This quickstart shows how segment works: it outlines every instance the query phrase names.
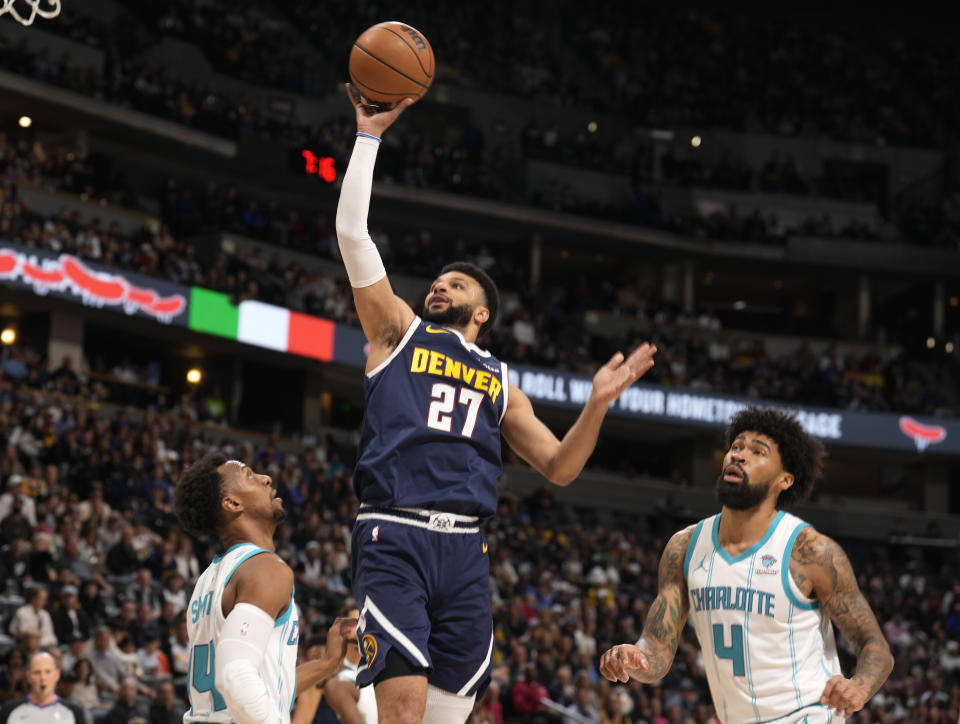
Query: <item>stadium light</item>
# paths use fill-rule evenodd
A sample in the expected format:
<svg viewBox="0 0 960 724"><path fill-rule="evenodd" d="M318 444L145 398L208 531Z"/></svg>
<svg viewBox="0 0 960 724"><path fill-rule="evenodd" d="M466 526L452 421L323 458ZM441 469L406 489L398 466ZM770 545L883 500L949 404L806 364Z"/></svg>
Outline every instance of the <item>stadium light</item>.
<svg viewBox="0 0 960 724"><path fill-rule="evenodd" d="M690 143L693 148L699 148L702 143L702 138L698 135L696 135L691 138Z"/></svg>
<svg viewBox="0 0 960 724"><path fill-rule="evenodd" d="M594 121L590 121L587 125L587 129L589 133L596 133L598 129L598 124Z"/></svg>
<svg viewBox="0 0 960 724"><path fill-rule="evenodd" d="M735 300L732 305L733 309L739 311L744 310L747 306L747 302L744 300Z"/></svg>
<svg viewBox="0 0 960 724"><path fill-rule="evenodd" d="M945 345L945 350L947 354L953 354L955 347L953 342L952 341L948 341Z"/></svg>
<svg viewBox="0 0 960 724"><path fill-rule="evenodd" d="M926 339L926 345L927 349L931 349L931 350L935 348L936 342L935 338L931 336Z"/></svg>
<svg viewBox="0 0 960 724"><path fill-rule="evenodd" d="M18 123L20 127L25 129L30 127L32 124L32 119L29 115L24 115L19 118Z"/></svg>
<svg viewBox="0 0 960 724"><path fill-rule="evenodd" d="M195 385L199 384L202 378L202 371L198 368L191 368L187 373L186 377L188 384Z"/></svg>
<svg viewBox="0 0 960 724"><path fill-rule="evenodd" d="M5 345L11 345L15 342L16 338L16 333L15 329L11 328L5 328L0 334L0 342Z"/></svg>

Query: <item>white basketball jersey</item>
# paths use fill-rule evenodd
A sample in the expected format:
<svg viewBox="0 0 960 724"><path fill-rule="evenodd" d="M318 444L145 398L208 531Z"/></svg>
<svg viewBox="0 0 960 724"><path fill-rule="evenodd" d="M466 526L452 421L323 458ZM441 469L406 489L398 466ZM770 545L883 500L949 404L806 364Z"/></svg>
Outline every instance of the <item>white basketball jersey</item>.
<svg viewBox="0 0 960 724"><path fill-rule="evenodd" d="M185 724L204 722L227 724L234 721L221 695L215 687L215 650L225 620L221 600L225 587L240 565L250 557L262 554L275 555L251 543L241 543L231 547L222 556L217 556L199 578L186 611L190 650L188 683L190 710L182 717ZM299 618L292 595L286 610L275 622L260 670L261 678L266 684L270 698L283 722L289 722L296 694L296 665L299 636Z"/></svg>
<svg viewBox="0 0 960 724"><path fill-rule="evenodd" d="M719 718L725 724L758 724L768 722L818 724L835 721L830 712L818 702L828 680L840 671L832 625L816 601L804 596L788 571L796 535L809 524L780 510L761 540L734 558L723 549L718 540L720 513L695 525L684 561L684 573L689 592L690 620L700 641L711 694Z"/></svg>
<svg viewBox="0 0 960 724"><path fill-rule="evenodd" d="M358 710L363 719L364 724L378 724L378 713L374 687L372 686L361 687L357 706ZM345 667L335 677L356 683L357 671L357 666L351 664L348 660L344 659L343 663Z"/></svg>

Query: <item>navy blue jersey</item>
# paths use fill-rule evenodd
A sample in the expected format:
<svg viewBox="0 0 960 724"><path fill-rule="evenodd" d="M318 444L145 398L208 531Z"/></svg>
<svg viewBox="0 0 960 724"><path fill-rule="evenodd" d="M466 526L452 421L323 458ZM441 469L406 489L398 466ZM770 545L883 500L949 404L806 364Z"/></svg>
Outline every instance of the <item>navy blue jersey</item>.
<svg viewBox="0 0 960 724"><path fill-rule="evenodd" d="M506 365L467 340L457 331L416 318L391 356L364 377L366 407L354 479L355 492L365 505L429 509L486 518L496 513L497 482L502 470L500 425L507 406L508 378Z"/></svg>

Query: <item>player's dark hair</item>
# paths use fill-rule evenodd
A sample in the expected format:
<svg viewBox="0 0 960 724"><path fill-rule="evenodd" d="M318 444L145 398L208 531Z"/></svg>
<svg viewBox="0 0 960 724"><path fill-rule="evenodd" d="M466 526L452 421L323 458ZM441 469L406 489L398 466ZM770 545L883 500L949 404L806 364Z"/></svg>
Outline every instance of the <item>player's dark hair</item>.
<svg viewBox="0 0 960 724"><path fill-rule="evenodd" d="M778 496L776 509L783 509L803 500L810 494L816 481L821 477L825 448L819 440L805 431L795 416L776 409L762 409L752 405L733 415L725 434L725 445L728 450L735 439L745 431L754 431L764 435L776 443L780 455L783 470L793 475L794 484Z"/></svg>
<svg viewBox="0 0 960 724"><path fill-rule="evenodd" d="M187 532L196 537L206 537L218 533L220 521L220 507L224 491L223 478L217 469L228 461L226 456L218 452L211 452L196 461L184 470L174 492L174 510L180 524Z"/></svg>
<svg viewBox="0 0 960 724"><path fill-rule="evenodd" d="M487 321L479 328L478 337L485 335L493 325L497 318L500 302L497 288L491 277L480 267L472 263L459 261L448 264L441 270L440 275L450 272L458 272L468 275L480 284L485 296L485 305L490 312Z"/></svg>

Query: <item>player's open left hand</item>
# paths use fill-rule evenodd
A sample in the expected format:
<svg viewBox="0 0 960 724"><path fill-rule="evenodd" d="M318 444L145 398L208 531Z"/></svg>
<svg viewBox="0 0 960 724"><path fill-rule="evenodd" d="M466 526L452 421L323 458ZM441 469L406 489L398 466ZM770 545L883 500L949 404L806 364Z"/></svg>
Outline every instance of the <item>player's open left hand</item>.
<svg viewBox="0 0 960 724"><path fill-rule="evenodd" d="M851 679L846 678L841 675L837 675L829 679L820 698L820 703L832 710L837 710L841 716L845 718L862 709L868 698L868 692Z"/></svg>
<svg viewBox="0 0 960 724"><path fill-rule="evenodd" d="M644 374L654 365L654 356L657 351L657 347L645 342L625 359L623 353L618 352L602 367L597 372L593 380L593 397L604 404L608 404L619 397L624 391Z"/></svg>
<svg viewBox="0 0 960 724"><path fill-rule="evenodd" d="M365 103L364 99L350 83L346 83L345 87L356 112L357 131L381 138L384 132L408 107L414 103L415 99L408 97L386 109L384 107Z"/></svg>
<svg viewBox="0 0 960 724"><path fill-rule="evenodd" d="M645 656L636 645L628 644L615 646L604 653L600 662L600 673L609 680L615 682L619 681L625 683L630 680L630 672L639 670L648 671L648 663Z"/></svg>

